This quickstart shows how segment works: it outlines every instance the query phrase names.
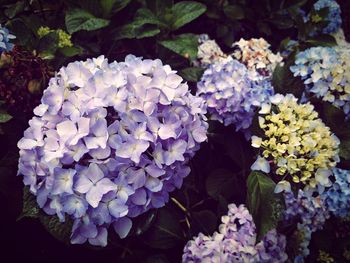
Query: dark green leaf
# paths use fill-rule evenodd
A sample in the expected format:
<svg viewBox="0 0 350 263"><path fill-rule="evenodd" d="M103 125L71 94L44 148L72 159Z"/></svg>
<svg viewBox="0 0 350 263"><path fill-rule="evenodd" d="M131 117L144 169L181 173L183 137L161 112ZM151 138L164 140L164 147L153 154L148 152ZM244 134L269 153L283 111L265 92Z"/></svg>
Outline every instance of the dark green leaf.
<svg viewBox="0 0 350 263"><path fill-rule="evenodd" d="M45 228L52 236L61 241L65 243L69 244L70 240L71 231L72 229L73 221L68 217L65 218L65 222L60 222L57 216L52 216L42 213L41 213L39 218L41 223L42 223Z"/></svg>
<svg viewBox="0 0 350 263"><path fill-rule="evenodd" d="M146 263L168 263L170 262L164 254L160 254L158 255L153 255L148 257Z"/></svg>
<svg viewBox="0 0 350 263"><path fill-rule="evenodd" d="M131 231L130 232L129 236L132 235L140 235L147 231L152 225L154 222L156 218L157 212L157 210L151 210L141 215L134 219Z"/></svg>
<svg viewBox="0 0 350 263"><path fill-rule="evenodd" d="M12 119L12 116L7 113L3 111L0 111L0 123L4 123Z"/></svg>
<svg viewBox="0 0 350 263"><path fill-rule="evenodd" d="M208 195L209 195L217 200L220 196L224 196L225 198L229 198L232 194L233 193L234 185L236 181L235 176L233 173L228 170L224 169L219 169L212 171L209 175L206 180L206 188Z"/></svg>
<svg viewBox="0 0 350 263"><path fill-rule="evenodd" d="M90 13L84 10L80 9L74 9L67 11L65 18L65 23L67 30L70 34L83 30L90 31L99 29L105 27L109 25L110 21L105 19L99 18L97 18Z"/></svg>
<svg viewBox="0 0 350 263"><path fill-rule="evenodd" d="M200 79L204 71L204 69L196 67L188 67L190 68L186 68L180 71L179 74L181 76L186 80L192 82L198 82Z"/></svg>
<svg viewBox="0 0 350 263"><path fill-rule="evenodd" d="M40 210L37 204L35 196L30 192L28 187L24 187L23 192L23 206L22 211L17 220L19 220L26 217L34 218L38 218L39 216Z"/></svg>
<svg viewBox="0 0 350 263"><path fill-rule="evenodd" d="M132 0L101 0L100 3L103 10L105 16L108 15L112 14L110 13L115 13L121 10L127 6L130 2Z"/></svg>
<svg viewBox="0 0 350 263"><path fill-rule="evenodd" d="M124 26L123 26L116 31L114 35L114 40L127 39L132 39L134 38L139 39L147 37L151 37L156 35L160 33L160 31L156 26L150 25L144 25L128 24Z"/></svg>
<svg viewBox="0 0 350 263"><path fill-rule="evenodd" d="M167 208L163 208L158 210L157 217L153 225L143 236L146 243L150 246L155 248L168 249L176 246L179 242L183 241L182 230L181 226L179 223L179 217L174 210Z"/></svg>
<svg viewBox="0 0 350 263"><path fill-rule="evenodd" d="M345 159L346 160L350 160L350 139L346 140L342 140L340 144L339 155L341 157Z"/></svg>
<svg viewBox="0 0 350 263"><path fill-rule="evenodd" d="M16 18L7 23L7 25L11 31L11 33L15 35L16 36L22 36L15 39L16 43L17 43L24 46L28 46L28 43L30 43L32 38L33 38L33 35L31 31L26 25L26 24L22 19Z"/></svg>
<svg viewBox="0 0 350 263"><path fill-rule="evenodd" d="M227 17L232 20L239 20L244 18L245 17L244 10L241 6L237 5L227 5L229 6L225 6L223 9L224 12Z"/></svg>
<svg viewBox="0 0 350 263"><path fill-rule="evenodd" d="M64 56L68 57L72 57L77 55L82 54L83 50L82 48L78 47L62 47L64 48L60 48L59 50Z"/></svg>
<svg viewBox="0 0 350 263"><path fill-rule="evenodd" d="M5 10L5 14L8 18L12 19L13 18L18 14L24 10L25 5L24 1L18 1L14 4L13 4L10 6Z"/></svg>
<svg viewBox="0 0 350 263"><path fill-rule="evenodd" d="M173 6L171 10L173 15L174 21L171 27L174 31L175 30L179 28L192 21L201 15L206 11L206 6L198 2L192 1L182 1L177 3Z"/></svg>
<svg viewBox="0 0 350 263"><path fill-rule="evenodd" d="M248 208L253 217L255 223L257 227L258 239L262 238L268 231L276 227L280 217L282 208L281 199L280 201L279 196L274 194L275 184L266 174L256 171L252 171L247 180L248 193L247 194L247 202Z"/></svg>
<svg viewBox="0 0 350 263"><path fill-rule="evenodd" d="M51 32L49 33L40 39L38 46L39 53L40 52L45 52L49 54L54 54L56 51L58 47L58 34L55 32Z"/></svg>
<svg viewBox="0 0 350 263"><path fill-rule="evenodd" d="M204 234L212 235L215 230L216 230L217 226L217 218L215 214L212 211L208 210L203 210L201 211L192 213L192 217L195 224L200 228L201 232L206 233Z"/></svg>
<svg viewBox="0 0 350 263"><path fill-rule="evenodd" d="M292 63L292 59L291 61L287 61L283 66L277 65L273 73L272 82L274 89L275 87L275 92L278 93L284 94L291 93L295 95L296 97L300 97L303 92L305 88L305 86L303 82L300 78L296 77L295 78L290 70L290 67Z"/></svg>
<svg viewBox="0 0 350 263"><path fill-rule="evenodd" d="M195 59L197 55L198 47L198 36L193 34L183 34L175 37L174 39L161 41L159 42L161 45L186 58Z"/></svg>
<svg viewBox="0 0 350 263"><path fill-rule="evenodd" d="M276 26L279 29L287 29L293 27L294 23L294 21L290 18L283 16L278 16L270 20L272 24Z"/></svg>
<svg viewBox="0 0 350 263"><path fill-rule="evenodd" d="M305 42L309 44L311 45L309 46L322 46L331 47L337 45L336 41L334 37L330 35L320 35L306 40Z"/></svg>
<svg viewBox="0 0 350 263"><path fill-rule="evenodd" d="M341 141L344 140L350 139L349 131L350 129L350 123L349 121L345 121L345 116L344 111L340 109L327 102L322 102L323 109L322 112L322 119L326 124L326 125L330 127L332 132L333 132L339 137Z"/></svg>

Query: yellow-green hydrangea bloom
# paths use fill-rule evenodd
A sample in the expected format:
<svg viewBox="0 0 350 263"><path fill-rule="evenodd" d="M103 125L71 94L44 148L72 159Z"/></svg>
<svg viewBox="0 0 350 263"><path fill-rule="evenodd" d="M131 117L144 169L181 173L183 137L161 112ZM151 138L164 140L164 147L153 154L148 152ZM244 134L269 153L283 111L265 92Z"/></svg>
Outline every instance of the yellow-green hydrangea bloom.
<svg viewBox="0 0 350 263"><path fill-rule="evenodd" d="M322 250L319 250L319 254L317 260L319 262L327 263L331 263L334 262L334 258L333 257L332 258L330 254Z"/></svg>
<svg viewBox="0 0 350 263"><path fill-rule="evenodd" d="M278 94L271 98L271 105L264 106L259 113L259 126L263 131L264 137L252 136L252 146L261 149L261 156L258 157L259 162L252 165L252 169L269 171L270 170L284 179L291 180L296 183L302 183L314 187L318 184L325 186L330 186L331 182L328 177L332 174L330 170L339 160L338 154L339 140L322 121L318 116L318 113L314 110L314 106L309 103L299 104L296 98L291 94L284 95ZM265 163L261 161L261 158L267 159ZM264 164L261 170L259 164Z"/></svg>
<svg viewBox="0 0 350 263"><path fill-rule="evenodd" d="M58 43L57 43L59 48L70 47L74 46L73 45L71 41L71 35L70 35L63 30L61 29L54 30L49 28L50 27L43 27L43 26L38 29L37 33L39 37L40 38L41 38L48 34L52 32L56 32L58 36Z"/></svg>

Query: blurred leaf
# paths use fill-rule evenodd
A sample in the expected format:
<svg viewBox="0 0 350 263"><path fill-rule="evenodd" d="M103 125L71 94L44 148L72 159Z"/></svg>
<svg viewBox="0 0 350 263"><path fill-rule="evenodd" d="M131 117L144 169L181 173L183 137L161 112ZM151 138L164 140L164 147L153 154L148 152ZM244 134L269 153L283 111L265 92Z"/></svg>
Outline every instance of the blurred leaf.
<svg viewBox="0 0 350 263"><path fill-rule="evenodd" d="M201 15L206 11L206 6L198 2L192 1L183 1L176 3L172 8L172 13L174 17L173 23L171 27L174 31L175 30L179 28L192 21Z"/></svg>
<svg viewBox="0 0 350 263"><path fill-rule="evenodd" d="M23 206L22 211L18 218L17 217L17 221L22 219L23 218L27 217L34 218L38 218L40 213L40 210L37 204L35 196L30 192L29 187L24 187L23 190Z"/></svg>
<svg viewBox="0 0 350 263"><path fill-rule="evenodd" d="M322 115L322 119L326 124L326 125L330 127L332 131L333 132L342 140L346 139L350 139L350 133L349 135L350 126L350 122L346 121L345 120L345 116L344 111L340 109L327 102L322 102L322 104L323 108L321 113Z"/></svg>
<svg viewBox="0 0 350 263"><path fill-rule="evenodd" d="M291 93L295 95L297 97L301 97L302 94L305 88L305 86L303 82L300 78L296 77L295 78L289 68L294 60L291 60L286 62L283 66L277 65L273 73L272 82L274 89L275 87L275 92L278 93L284 94Z"/></svg>
<svg viewBox="0 0 350 263"><path fill-rule="evenodd" d="M22 21L24 20L17 18L15 18L7 23L6 25L8 26L11 31L11 33L15 35L16 36L20 36L15 39L15 42L23 46L27 46L27 44L31 42L31 40L33 37L33 35L30 29L27 27L25 22Z"/></svg>
<svg viewBox="0 0 350 263"><path fill-rule="evenodd" d="M255 223L257 227L258 239L262 238L268 231L276 227L278 222L279 217L275 215L276 211L275 211L278 206L280 202L277 195L274 194L275 184L266 174L256 171L252 171L247 180L248 193L247 194L247 205L249 210L253 217Z"/></svg>
<svg viewBox="0 0 350 263"><path fill-rule="evenodd" d="M272 31L269 25L270 24L268 24L264 22L258 21L257 23L257 27L260 32L269 36L270 35L272 34Z"/></svg>
<svg viewBox="0 0 350 263"><path fill-rule="evenodd" d="M330 35L320 35L315 37L307 39L305 42L309 44L311 44L311 46L320 46L331 47L337 45L336 41L334 37Z"/></svg>
<svg viewBox="0 0 350 263"><path fill-rule="evenodd" d="M177 245L179 241L183 241L181 225L179 223L179 216L177 216L175 211L166 207L158 210L157 217L153 225L143 236L146 243L150 246L154 248L168 249L173 247Z"/></svg>
<svg viewBox="0 0 350 263"><path fill-rule="evenodd" d="M64 48L60 48L59 50L63 55L67 57L71 57L82 54L83 50L82 48L78 47L62 47Z"/></svg>
<svg viewBox="0 0 350 263"><path fill-rule="evenodd" d="M157 211L158 210L154 209L142 214L134 219L133 222L132 228L130 232L129 236L134 235L140 235L147 231L152 225L157 217Z"/></svg>
<svg viewBox="0 0 350 263"><path fill-rule="evenodd" d="M24 10L25 5L24 1L18 1L14 4L13 4L7 8L4 12L7 17L11 19L15 17L18 14Z"/></svg>
<svg viewBox="0 0 350 263"><path fill-rule="evenodd" d="M227 17L232 20L239 20L244 18L245 17L244 10L241 6L237 5L228 5L223 8L223 10L224 12Z"/></svg>
<svg viewBox="0 0 350 263"><path fill-rule="evenodd" d="M0 111L0 123L4 123L12 119L12 116L7 113L3 111Z"/></svg>
<svg viewBox="0 0 350 263"><path fill-rule="evenodd" d="M201 230L204 234L211 235L213 234L217 227L217 218L215 214L212 211L208 210L201 210L203 211L196 212L192 212L192 217L196 224Z"/></svg>
<svg viewBox="0 0 350 263"><path fill-rule="evenodd" d="M204 69L197 67L187 67L189 68L182 69L179 73L179 75L183 77L186 80L192 82L198 82L200 79L204 71Z"/></svg>
<svg viewBox="0 0 350 263"><path fill-rule="evenodd" d="M308 0L285 0L283 7L283 8L287 9L288 8L294 8L303 6L307 1Z"/></svg>
<svg viewBox="0 0 350 263"><path fill-rule="evenodd" d="M44 52L48 54L54 54L56 51L58 47L58 34L55 32L50 32L39 40L38 49L39 52Z"/></svg>
<svg viewBox="0 0 350 263"><path fill-rule="evenodd" d="M279 29L287 29L293 27L294 23L294 22L291 18L284 16L275 16L274 18L269 21Z"/></svg>
<svg viewBox="0 0 350 263"><path fill-rule="evenodd" d="M209 174L209 175L206 180L206 188L208 195L214 198L215 199L219 199L220 195L226 198L229 198L232 194L236 180L234 174L228 170L224 169L218 169L213 171Z"/></svg>
<svg viewBox="0 0 350 263"><path fill-rule="evenodd" d="M350 139L346 140L342 140L340 144L339 155L341 157L345 159L346 160L350 160Z"/></svg>
<svg viewBox="0 0 350 263"><path fill-rule="evenodd" d="M110 15L111 13L115 13L121 10L127 6L130 2L132 0L100 0L100 3L104 13L104 15Z"/></svg>
<svg viewBox="0 0 350 263"><path fill-rule="evenodd" d="M41 213L39 218L41 223L42 223L45 228L52 236L61 241L68 244L70 243L70 237L72 229L73 221L68 217L65 218L65 222L60 222L58 217L55 215L51 216L43 213Z"/></svg>
<svg viewBox="0 0 350 263"><path fill-rule="evenodd" d="M193 34L182 34L175 37L171 40L166 40L158 42L161 44L161 45L186 58L190 58L192 60L196 58L198 49L198 36Z"/></svg>
<svg viewBox="0 0 350 263"><path fill-rule="evenodd" d="M83 30L90 31L99 29L105 27L109 25L110 21L105 19L99 18L97 18L90 13L82 9L71 9L73 10L68 10L65 17L65 23L67 30L69 34Z"/></svg>

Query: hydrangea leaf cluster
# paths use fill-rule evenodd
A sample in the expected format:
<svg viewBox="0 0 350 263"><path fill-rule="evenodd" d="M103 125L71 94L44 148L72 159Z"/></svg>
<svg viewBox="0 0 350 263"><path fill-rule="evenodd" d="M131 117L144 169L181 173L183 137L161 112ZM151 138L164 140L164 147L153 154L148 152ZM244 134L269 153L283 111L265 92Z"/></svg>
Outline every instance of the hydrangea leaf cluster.
<svg viewBox="0 0 350 263"><path fill-rule="evenodd" d="M197 95L203 98L207 103L208 109L211 119L221 121L225 126L232 124L236 127L236 130L241 130L246 131L250 126L256 110L274 93L273 88L269 80L257 76L256 72L248 71L247 67L236 60L232 60L225 63L216 63L211 65L204 73L201 80L197 85Z"/></svg>
<svg viewBox="0 0 350 263"><path fill-rule="evenodd" d="M43 27L43 26L38 29L37 33L39 37L40 38L41 38L52 32L56 32L58 36L58 47L61 48L68 47L72 47L73 45L73 43L71 41L71 35L70 35L63 30L61 29L54 30L49 28L50 27Z"/></svg>
<svg viewBox="0 0 350 263"><path fill-rule="evenodd" d="M297 54L295 64L289 68L294 74L294 76L299 76L303 79L306 86L306 95L315 95L316 97L328 102L332 103L335 107L342 108L348 119L350 116L350 55L347 47L343 46L333 47L313 47Z"/></svg>
<svg viewBox="0 0 350 263"><path fill-rule="evenodd" d="M0 53L4 51L11 51L14 45L11 43L10 42L11 40L16 38L14 35L10 34L8 29L4 27L1 26L1 23L0 26Z"/></svg>
<svg viewBox="0 0 350 263"><path fill-rule="evenodd" d="M252 146L261 149L262 153L251 167L252 170L260 170L266 173L271 171L287 180L291 177L293 182L307 184L313 188L319 185L327 187L331 186L331 182L329 178L331 174L331 170L339 160L338 152L339 140L322 121L310 103L299 104L296 98L291 94L284 95L277 94L271 97L271 104L265 104L259 112L259 126L264 133L264 137L252 136Z"/></svg>
<svg viewBox="0 0 350 263"><path fill-rule="evenodd" d="M314 9L316 12L326 8L328 9L328 13L326 19L328 23L326 27L322 29L322 33L327 34L333 33L337 31L341 26L342 22L341 15L341 10L339 4L334 0L319 0L313 5ZM317 21L317 17L312 17L308 19L315 20L316 23Z"/></svg>
<svg viewBox="0 0 350 263"><path fill-rule="evenodd" d="M333 174L335 178L334 182L330 188L323 192L321 196L328 210L336 216L343 218L350 216L350 170L345 170L337 168L333 168Z"/></svg>
<svg viewBox="0 0 350 263"><path fill-rule="evenodd" d="M222 223L219 227L219 231L210 236L206 236L201 233L196 237L188 242L185 247L182 262L186 263L203 262L270 262L286 262L288 257L284 251L286 246L286 240L284 236L279 234L274 230L269 231L260 242L256 245L256 228L251 215L247 209L242 204L238 207L233 203L228 206L228 214L221 218Z"/></svg>
<svg viewBox="0 0 350 263"><path fill-rule="evenodd" d="M242 39L237 42L233 43L233 47L236 48L235 52L231 55L237 60L246 65L249 70L257 71L260 75L266 77L271 78L274 70L277 65L282 63L283 57L279 53L275 54L270 50L270 45L265 39L261 38L257 39L253 38L249 40Z"/></svg>
<svg viewBox="0 0 350 263"><path fill-rule="evenodd" d="M297 221L297 233L299 244L299 256L304 257L308 255L309 251L308 247L311 240L312 233L318 230L322 229L325 222L329 217L329 213L324 202L320 196L314 197L313 196L311 191L306 192L299 190L296 197L291 191L285 191L284 194L286 209L284 213L284 218L287 222L290 221Z"/></svg>
<svg viewBox="0 0 350 263"><path fill-rule="evenodd" d="M34 109L35 116L29 122L30 127L24 132L24 137L17 143L20 149L19 174L23 175L24 184L30 186L30 191L36 195L38 204L47 214L56 215L64 222L66 214L74 219L71 239L71 243L83 243L87 241L93 245L105 246L107 242L107 229L111 224L122 239L127 235L132 225L131 219L152 208L162 207L168 200L170 192L181 186L183 179L190 171L187 162L199 148L199 144L207 139L206 132L209 125L204 121L206 110L203 100L190 94L187 84L167 65L163 65L160 60L145 60L129 55L123 63L109 62L102 56L82 62L71 63L61 69L55 77L50 80L48 88L44 92L40 105Z"/></svg>
<svg viewBox="0 0 350 263"><path fill-rule="evenodd" d="M212 64L219 62L223 62L231 60L232 58L224 53L216 42L215 40L211 40L208 35L204 34L202 34L199 38L199 43L197 57L196 61L194 61L194 65L199 66L203 68L207 68L208 67Z"/></svg>

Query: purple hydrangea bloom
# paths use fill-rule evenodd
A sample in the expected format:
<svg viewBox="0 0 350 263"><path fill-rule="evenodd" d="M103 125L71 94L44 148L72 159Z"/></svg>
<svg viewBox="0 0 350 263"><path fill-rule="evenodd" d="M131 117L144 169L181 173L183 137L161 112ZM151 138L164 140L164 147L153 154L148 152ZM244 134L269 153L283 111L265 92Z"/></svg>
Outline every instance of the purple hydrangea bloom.
<svg viewBox="0 0 350 263"><path fill-rule="evenodd" d="M24 133L24 137L17 143L20 150L19 169L18 174L23 175L24 184L29 186L32 193L36 195L39 206L50 215L56 214L63 222L67 214L74 220L71 239L72 243L83 243L87 241L93 245L105 246L107 242L107 229L111 224L120 237L126 237L132 225L132 219L150 209L164 206L169 198L169 193L182 185L183 178L189 174L188 162L198 149L201 142L205 141L208 125L205 120L206 110L204 100L190 94L187 84L167 65L163 65L160 60L146 60L130 55L122 62L108 62L103 56L82 62L74 62L60 69L56 76L50 80L49 87L45 90L40 105L34 109L35 117L29 121L29 127Z"/></svg>
<svg viewBox="0 0 350 263"><path fill-rule="evenodd" d="M322 193L321 198L323 199L328 210L338 217L344 218L350 216L350 170L345 170L337 168L333 168L333 174L335 178L335 182L333 183L331 187Z"/></svg>
<svg viewBox="0 0 350 263"><path fill-rule="evenodd" d="M320 196L314 197L311 191L306 192L299 190L297 197L290 191L284 192L285 201L286 209L284 213L284 218L286 222L297 220L297 236L299 236L298 240L303 241L299 243L299 257L306 257L309 253L308 247L311 240L311 234L316 231L322 229L325 222L329 217L329 213L324 202Z"/></svg>
<svg viewBox="0 0 350 263"><path fill-rule="evenodd" d="M286 240L284 236L278 234L276 230L271 230L264 236L263 240L256 244L256 228L251 215L247 209L242 204L238 207L234 204L230 204L228 214L222 217L222 223L219 227L219 231L210 236L206 236L201 233L196 237L188 242L185 247L182 259L183 263L216 262L266 262L286 262L288 257L284 251L286 246Z"/></svg>
<svg viewBox="0 0 350 263"><path fill-rule="evenodd" d="M10 42L11 40L16 38L14 35L10 34L8 29L4 27L1 26L1 23L0 26L0 53L4 51L11 51L14 45L11 43Z"/></svg>
<svg viewBox="0 0 350 263"><path fill-rule="evenodd" d="M201 80L197 86L198 88L197 95L205 99L207 103L208 109L211 119L220 121L226 126L231 124L235 125L236 129L245 131L247 136L247 130L250 126L255 112L274 92L269 80L259 76L256 72L250 71L242 64L236 60L232 60L226 63L216 63L210 66L204 73Z"/></svg>

